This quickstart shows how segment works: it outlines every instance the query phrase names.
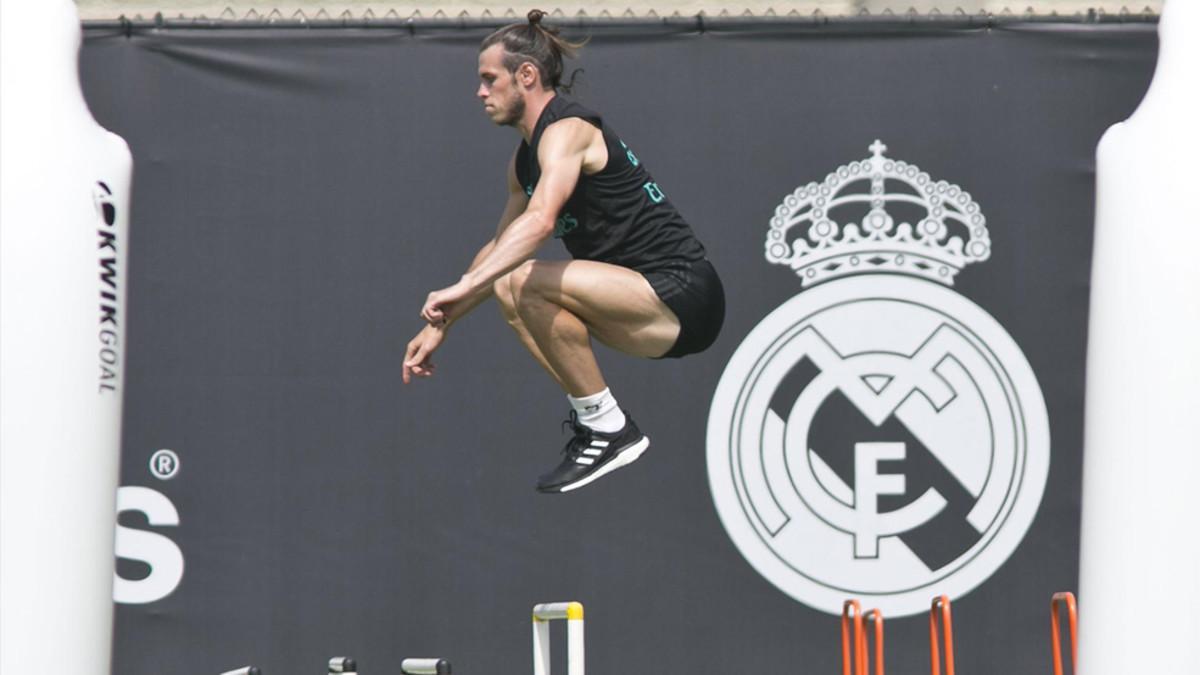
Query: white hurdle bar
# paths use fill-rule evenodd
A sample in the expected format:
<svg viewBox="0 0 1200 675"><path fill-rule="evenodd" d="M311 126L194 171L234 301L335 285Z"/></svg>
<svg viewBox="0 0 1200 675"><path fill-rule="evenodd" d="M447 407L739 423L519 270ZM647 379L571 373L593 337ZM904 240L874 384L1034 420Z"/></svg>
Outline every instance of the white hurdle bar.
<svg viewBox="0 0 1200 675"><path fill-rule="evenodd" d="M534 605L532 614L533 640L533 675L550 675L550 621L562 619L567 620L567 675L584 675L584 609L580 602L560 602Z"/></svg>
<svg viewBox="0 0 1200 675"><path fill-rule="evenodd" d="M438 658L405 658L401 664L401 672L405 675L451 675L451 665L447 660Z"/></svg>

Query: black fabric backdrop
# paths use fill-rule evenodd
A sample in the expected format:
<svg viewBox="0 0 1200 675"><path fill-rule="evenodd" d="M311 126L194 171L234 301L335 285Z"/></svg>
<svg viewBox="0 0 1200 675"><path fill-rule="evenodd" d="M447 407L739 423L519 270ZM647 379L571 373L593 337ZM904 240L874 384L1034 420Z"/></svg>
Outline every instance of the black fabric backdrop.
<svg viewBox="0 0 1200 675"><path fill-rule="evenodd" d="M733 546L714 510L705 467L705 421L714 389L735 347L767 313L801 290L795 273L762 260L767 224L783 195L866 153L866 144L881 137L895 155L969 188L988 216L994 253L984 267L963 271L953 288L995 316L1025 352L1045 394L1053 439L1049 480L1037 519L1015 553L987 582L955 602L957 661L963 673L1043 672L1048 656L1046 617L1049 595L1076 586L1085 350L1095 145L1106 127L1132 113L1152 75L1157 41L1151 24L1008 24L991 28L932 23L824 26L735 22L707 26L587 26L578 98L607 116L699 233L724 278L730 306L723 334L711 351L680 361L649 362L600 351L612 390L656 441L643 461L562 499L534 494L533 479L558 460L565 400L512 337L490 303L454 328L434 379L403 387L399 364L426 291L452 283L493 228L505 195L503 167L519 138L490 124L473 98L479 27L311 30L87 30L81 65L85 93L98 121L127 139L135 157L123 485L145 485L168 497L180 513L178 527L153 527L133 511L120 522L170 538L185 556L185 573L174 593L152 603L117 605L115 673L211 673L253 662L270 675L320 671L330 655L355 655L365 673L397 672L402 656L445 655L461 673L530 671L529 608L534 602L577 598L588 608L588 661L591 672L834 672L839 654L836 619L787 597L754 571ZM894 673L927 669L927 625L920 616L889 622L887 666ZM161 447L179 454L179 473L168 482L154 478L146 462ZM118 573L134 581L151 571L143 562L120 560Z"/></svg>

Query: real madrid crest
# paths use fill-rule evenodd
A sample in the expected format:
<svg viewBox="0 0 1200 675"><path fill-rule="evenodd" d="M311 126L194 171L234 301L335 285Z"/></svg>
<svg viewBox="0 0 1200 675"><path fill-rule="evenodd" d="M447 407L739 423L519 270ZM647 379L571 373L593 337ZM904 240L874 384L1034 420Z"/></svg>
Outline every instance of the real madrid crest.
<svg viewBox="0 0 1200 675"><path fill-rule="evenodd" d="M993 317L949 287L963 266L988 259L992 245L980 206L959 186L933 179L917 167L885 156L886 146L876 140L868 158L840 167L821 181L799 187L777 207L766 240L766 260L794 268L806 289L770 313L742 342L727 366L712 401L707 434L708 471L716 508L732 540L754 568L785 593L814 608L838 615L845 598L856 597L894 617L922 612L936 593L959 597L985 581L1015 550L1036 515L1047 479L1050 445L1047 411L1037 380L1020 348Z"/></svg>

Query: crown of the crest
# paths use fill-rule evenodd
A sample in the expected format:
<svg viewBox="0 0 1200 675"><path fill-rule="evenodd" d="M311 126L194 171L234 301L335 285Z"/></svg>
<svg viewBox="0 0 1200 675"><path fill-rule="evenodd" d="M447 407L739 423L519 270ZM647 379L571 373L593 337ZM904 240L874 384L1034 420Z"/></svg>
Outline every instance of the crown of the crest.
<svg viewBox="0 0 1200 675"><path fill-rule="evenodd" d="M873 156L840 167L819 183L813 182L795 189L775 210L765 244L767 261L792 267L806 286L837 277L867 272L906 273L952 285L954 276L967 264L986 260L990 254L990 238L979 205L957 185L934 179L914 165L884 156L887 147L878 139L869 148ZM861 221L839 223L835 216L845 220L861 217ZM866 192L855 188L870 185Z"/></svg>

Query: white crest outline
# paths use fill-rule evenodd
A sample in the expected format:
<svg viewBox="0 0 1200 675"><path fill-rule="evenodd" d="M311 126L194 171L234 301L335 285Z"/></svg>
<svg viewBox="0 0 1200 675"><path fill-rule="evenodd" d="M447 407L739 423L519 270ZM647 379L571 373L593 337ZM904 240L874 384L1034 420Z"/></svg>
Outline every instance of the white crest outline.
<svg viewBox="0 0 1200 675"><path fill-rule="evenodd" d="M888 616L908 616L927 610L929 598L942 592L956 599L986 581L1015 552L1039 509L1049 471L1050 429L1044 398L1030 365L1015 342L995 319L969 300L937 283L905 276L862 275L826 284L797 295L774 310L756 326L734 353L712 399L707 434L707 463L711 491L720 520L738 550L756 571L784 593L805 604L830 614L839 615L844 599L855 596L879 608ZM756 391L750 375L766 351L822 309L865 299L910 303L916 300L932 305L961 324L972 340L991 353L998 372L1005 373L1023 431L1025 458L1012 484L1018 488L989 532L947 572L925 584L898 591L831 586L804 576L785 556L770 548L749 517L744 485L736 478L730 454L736 451L731 440L739 409L744 409L750 396L762 397L763 391Z"/></svg>
<svg viewBox="0 0 1200 675"><path fill-rule="evenodd" d="M1051 444L1049 416L1038 380L1019 345L987 311L952 290L954 276L967 265L990 258L991 240L980 205L960 186L932 178L915 165L884 156L887 147L876 139L870 157L841 166L822 181L799 186L775 210L765 244L766 260L793 268L806 289L771 312L748 334L728 363L712 399L707 432L707 463L711 491L720 520L741 554L760 575L798 601L830 614L839 615L845 598L858 597L893 617L922 613L933 595L963 596L992 576L1018 548L1040 508L1049 472ZM976 398L1009 402L995 407L1006 412L1016 432L1008 437L988 419L960 412L942 437L959 449L966 428L976 439L984 428L990 440L986 480L967 489L973 500L966 520L980 536L937 567L922 564L898 538L897 530L930 521L940 508L938 492L929 490L900 510L879 513L857 502L857 492L807 447L807 431L816 413L813 388L825 371L805 383L783 423L778 410L766 411L784 375L762 378L764 358L776 369L789 370L808 355L794 344L782 359L775 350L807 328L803 324L834 308L841 312L819 320L845 324L825 347L836 357L825 363L868 363L868 369L836 387L858 389L849 402L876 427L896 412L894 382L910 387L913 372L904 360L922 359L917 369L931 367L923 351L946 327L957 337L930 350L958 350L969 365L958 364L971 382L991 382L989 395L976 388ZM904 474L883 474L870 462L904 457L903 442L854 442L855 484L864 461L867 497L906 494ZM789 527L788 507L807 521L797 530L822 542L802 541L809 554L822 544L851 551L849 559L820 558L807 573L770 543ZM733 455L747 432L746 441L760 455L777 448L781 458L762 464L748 484ZM881 564L863 585L830 583L811 575L839 576L837 565ZM889 525L856 531L841 510L847 507ZM913 393L926 396L937 428L946 404L930 400L927 376ZM963 468L947 466L948 454L917 439L961 484ZM897 551L909 551L899 572L887 567ZM919 327L904 331L894 322L920 316ZM752 406L755 410L749 432L739 426ZM843 216L859 207L861 224ZM995 484L992 469L1012 480ZM859 302L875 302L872 311L860 311ZM765 490L753 504L749 490ZM852 190L864 181L871 186L867 192ZM892 323L875 313L883 306ZM1013 458L996 454L1008 446ZM753 426L773 416L772 425ZM830 392L828 380L817 388ZM841 354L843 343L854 345Z"/></svg>
<svg viewBox="0 0 1200 675"><path fill-rule="evenodd" d="M966 265L990 258L991 244L984 214L971 195L956 184L932 178L916 165L884 156L887 146L877 139L869 146L872 156L842 166L827 175L823 182L811 182L797 188L776 207L765 242L766 261L791 267L806 286L853 274L896 271L952 285L954 276ZM900 222L888 211L888 205L906 204L925 210L916 223ZM860 223L838 223L833 212L858 204L869 206ZM853 192L848 189L863 182L869 182L868 192ZM793 229L804 230L799 237L790 235Z"/></svg>

